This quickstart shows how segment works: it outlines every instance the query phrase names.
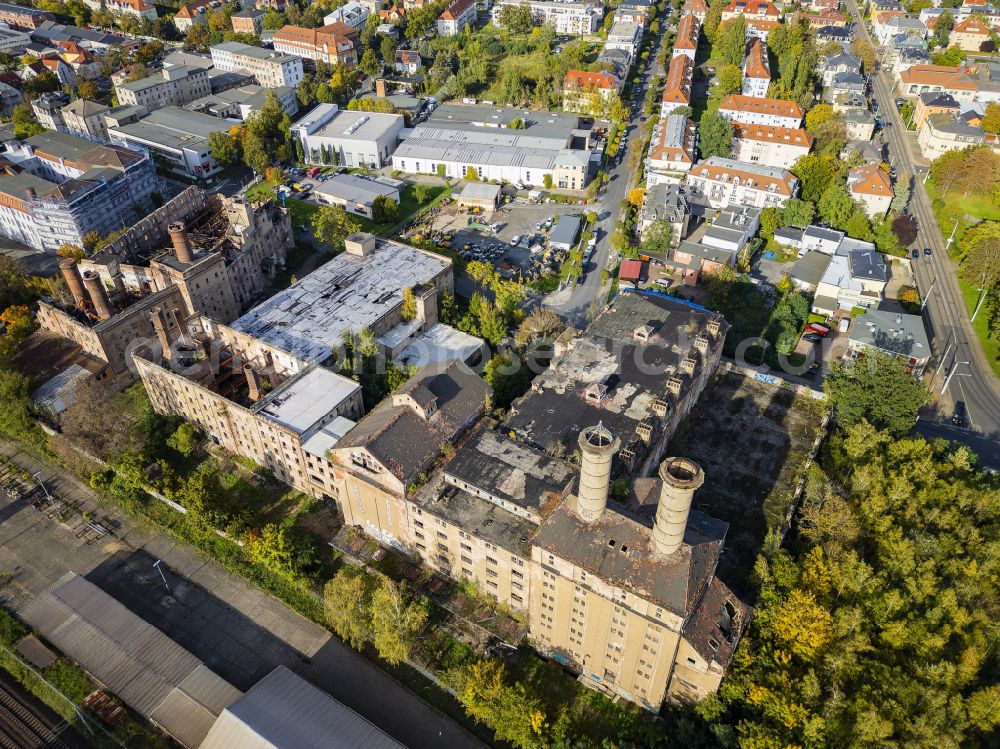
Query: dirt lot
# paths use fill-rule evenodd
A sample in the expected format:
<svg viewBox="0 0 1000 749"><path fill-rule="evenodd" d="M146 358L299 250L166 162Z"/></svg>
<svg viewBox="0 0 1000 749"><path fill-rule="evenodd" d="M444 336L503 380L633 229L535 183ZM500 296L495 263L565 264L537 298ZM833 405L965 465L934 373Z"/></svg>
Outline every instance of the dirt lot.
<svg viewBox="0 0 1000 749"><path fill-rule="evenodd" d="M786 389L728 372L717 379L679 429L667 454L689 457L699 462L705 472L705 483L695 496L696 508L730 524L719 572L722 579L748 600L752 600L749 576L767 530L780 525L788 512L795 487L820 428L824 404Z"/></svg>

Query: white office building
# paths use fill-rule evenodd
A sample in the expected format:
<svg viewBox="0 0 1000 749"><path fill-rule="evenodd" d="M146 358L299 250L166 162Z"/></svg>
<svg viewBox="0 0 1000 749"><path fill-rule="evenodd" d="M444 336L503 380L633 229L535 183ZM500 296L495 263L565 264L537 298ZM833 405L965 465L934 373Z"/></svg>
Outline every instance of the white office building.
<svg viewBox="0 0 1000 749"><path fill-rule="evenodd" d="M213 64L217 69L229 72L248 72L256 78L258 84L265 87L294 86L303 78L302 57L278 52L236 42L225 42L210 48Z"/></svg>
<svg viewBox="0 0 1000 749"><path fill-rule="evenodd" d="M503 7L524 5L528 7L535 23L553 26L558 34L578 36L588 35L597 31L603 18L603 6L594 0L571 0L566 2L547 0L498 0L492 11L493 24L501 27L500 14Z"/></svg>
<svg viewBox="0 0 1000 749"><path fill-rule="evenodd" d="M380 167L386 164L396 149L404 126L403 115L341 110L336 104L320 104L307 115L293 124L291 128L292 136L300 141L305 161L311 164L334 164L347 167L370 166Z"/></svg>

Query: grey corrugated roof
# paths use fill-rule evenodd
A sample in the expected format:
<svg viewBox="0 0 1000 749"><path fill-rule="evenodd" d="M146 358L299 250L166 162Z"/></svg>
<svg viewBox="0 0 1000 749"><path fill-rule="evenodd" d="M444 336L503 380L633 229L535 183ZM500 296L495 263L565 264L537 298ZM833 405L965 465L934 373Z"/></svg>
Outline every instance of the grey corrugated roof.
<svg viewBox="0 0 1000 749"><path fill-rule="evenodd" d="M930 356L931 352L928 339L921 315L898 313L882 310L869 310L863 315L858 316L850 332L849 341L875 347L887 352L909 356L918 359L924 359Z"/></svg>
<svg viewBox="0 0 1000 749"><path fill-rule="evenodd" d="M60 651L78 663L140 714L153 720L185 746L197 747L223 709L242 693L206 667L199 659L87 580L71 572L63 576L46 592L35 598L23 611L23 618Z"/></svg>
<svg viewBox="0 0 1000 749"><path fill-rule="evenodd" d="M307 682L283 666L279 666L227 709L215 723L199 749L405 749L404 745L396 741L349 708Z"/></svg>
<svg viewBox="0 0 1000 749"><path fill-rule="evenodd" d="M562 215L552 230L549 238L550 244L555 245L571 246L575 242L580 230L581 220L579 216L573 215Z"/></svg>

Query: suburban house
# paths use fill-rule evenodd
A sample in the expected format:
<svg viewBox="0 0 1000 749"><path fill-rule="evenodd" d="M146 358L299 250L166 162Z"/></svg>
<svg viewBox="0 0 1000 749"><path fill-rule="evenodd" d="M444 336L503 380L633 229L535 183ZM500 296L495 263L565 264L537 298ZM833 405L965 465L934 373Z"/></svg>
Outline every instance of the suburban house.
<svg viewBox="0 0 1000 749"><path fill-rule="evenodd" d="M339 22L359 31L365 26L368 16L373 12L370 7L355 0L351 0L326 15L323 20L324 25L329 25Z"/></svg>
<svg viewBox="0 0 1000 749"><path fill-rule="evenodd" d="M931 355L931 348L921 315L900 313L890 311L873 309L858 317L849 334L844 358L857 359L872 351L880 352L903 360L909 372L918 378L922 376Z"/></svg>
<svg viewBox="0 0 1000 749"><path fill-rule="evenodd" d="M730 94L723 99L719 107L719 114L731 122L760 125L771 125L789 128L798 128L802 126L803 111L799 103L789 100L751 97L738 94Z"/></svg>
<svg viewBox="0 0 1000 749"><path fill-rule="evenodd" d="M859 140L866 141L871 139L874 133L875 125L875 118L872 112L868 108L854 107L842 110L842 115L844 119L847 138L850 140Z"/></svg>
<svg viewBox="0 0 1000 749"><path fill-rule="evenodd" d="M622 81L613 74L601 71L592 72L576 70L568 70L564 79L563 110L596 116L602 116L620 91Z"/></svg>
<svg viewBox="0 0 1000 749"><path fill-rule="evenodd" d="M437 31L440 36L449 36L464 33L466 27L473 27L476 21L477 13L477 6L475 0L453 0L440 15L437 21Z"/></svg>
<svg viewBox="0 0 1000 749"><path fill-rule="evenodd" d="M915 102L912 119L912 124L918 134L929 117L939 114L957 115L961 109L960 103L950 93L926 92L919 95Z"/></svg>
<svg viewBox="0 0 1000 749"><path fill-rule="evenodd" d="M749 97L760 98L765 98L771 81L767 46L765 42L754 37L746 45L745 57L743 67L742 94Z"/></svg>
<svg viewBox="0 0 1000 749"><path fill-rule="evenodd" d="M406 75L414 75L419 72L422 62L419 52L415 50L397 50L395 54L394 67L396 72Z"/></svg>
<svg viewBox="0 0 1000 749"><path fill-rule="evenodd" d="M690 106L694 65L694 61L686 55L674 56L668 65L664 88L661 101L661 118L671 114L678 108Z"/></svg>
<svg viewBox="0 0 1000 749"><path fill-rule="evenodd" d="M923 22L918 19L902 15L893 15L888 17L884 16L873 24L872 31L879 44L885 45L894 37L901 34L913 38L921 40L926 38L927 30Z"/></svg>
<svg viewBox="0 0 1000 749"><path fill-rule="evenodd" d="M976 102L984 104L994 101L1000 101L1000 80L993 79L988 65L976 65L947 66L933 65L915 65L899 74L900 88L903 95L913 97L926 92L939 92L948 93L961 103L971 103Z"/></svg>
<svg viewBox="0 0 1000 749"><path fill-rule="evenodd" d="M708 11L708 5L707 0L686 0L682 8L682 13L694 15L700 23L703 23Z"/></svg>
<svg viewBox="0 0 1000 749"><path fill-rule="evenodd" d="M862 68L861 59L852 54L847 52L841 52L825 57L820 63L821 80L824 87L829 87L833 85L835 74L849 72L860 73Z"/></svg>
<svg viewBox="0 0 1000 749"><path fill-rule="evenodd" d="M721 208L731 205L746 205L759 208L780 207L789 199L795 197L800 181L788 170L760 165L755 165L716 156L712 156L694 166L686 178L688 202L713 208Z"/></svg>
<svg viewBox="0 0 1000 749"><path fill-rule="evenodd" d="M676 247L687 234L690 213L688 204L684 194L685 190L683 184L662 182L647 188L639 218L639 226L640 236L656 221L665 221L671 226L671 246Z"/></svg>
<svg viewBox="0 0 1000 749"><path fill-rule="evenodd" d="M997 140L995 135L985 133L980 126L971 123L956 114L942 113L933 115L926 119L918 133L918 143L924 156L933 160L949 151L990 142L997 148Z"/></svg>
<svg viewBox="0 0 1000 749"><path fill-rule="evenodd" d="M884 291L889 279L889 269L882 255L873 248L863 249L838 250L832 255L816 287L812 309L815 313L832 316L839 310L849 312L855 308L876 309L884 297Z"/></svg>
<svg viewBox="0 0 1000 749"><path fill-rule="evenodd" d="M881 219L888 212L894 193L890 177L878 164L868 163L852 169L848 174L847 182L848 194L854 199L862 203L866 214L873 219Z"/></svg>
<svg viewBox="0 0 1000 749"><path fill-rule="evenodd" d="M182 5L175 14L173 20L174 25L181 34L186 34L193 26L207 23L208 14L221 4L216 0L195 0L197 1Z"/></svg>
<svg viewBox="0 0 1000 749"><path fill-rule="evenodd" d="M805 129L762 125L749 125L737 122L732 124L734 132L732 158L738 161L775 167L789 170L798 159L809 153L814 139Z"/></svg>

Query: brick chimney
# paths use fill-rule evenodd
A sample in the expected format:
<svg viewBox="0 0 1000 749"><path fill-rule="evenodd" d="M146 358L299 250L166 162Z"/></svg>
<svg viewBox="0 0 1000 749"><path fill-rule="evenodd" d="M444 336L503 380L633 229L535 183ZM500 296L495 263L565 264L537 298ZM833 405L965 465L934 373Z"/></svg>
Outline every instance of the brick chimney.
<svg viewBox="0 0 1000 749"><path fill-rule="evenodd" d="M84 272L82 276L84 285L88 292L98 318L103 321L111 318L113 314L112 307L102 280L97 272L89 270Z"/></svg>
<svg viewBox="0 0 1000 749"><path fill-rule="evenodd" d="M60 263L60 269L74 300L76 307L83 310L87 305L87 294L76 261L71 258L65 258Z"/></svg>
<svg viewBox="0 0 1000 749"><path fill-rule="evenodd" d="M179 262L186 263L192 262L193 258L193 250L184 222L173 222L168 227L168 232L171 239L176 257Z"/></svg>
<svg viewBox="0 0 1000 749"><path fill-rule="evenodd" d="M614 455L620 446L620 440L601 424L581 430L578 440L581 451L581 467L577 498L577 514L586 521L596 521L601 517L606 507L610 484L610 477Z"/></svg>
<svg viewBox="0 0 1000 749"><path fill-rule="evenodd" d="M656 553L668 555L681 549L694 492L704 483L704 472L696 462L685 458L672 457L665 460L659 467L659 476L662 482L661 491L652 534L652 539Z"/></svg>

